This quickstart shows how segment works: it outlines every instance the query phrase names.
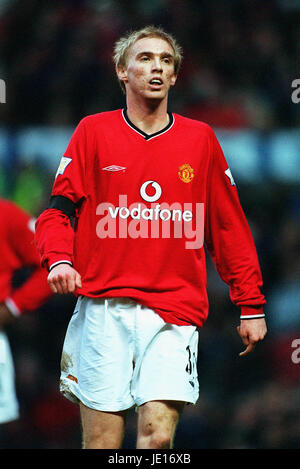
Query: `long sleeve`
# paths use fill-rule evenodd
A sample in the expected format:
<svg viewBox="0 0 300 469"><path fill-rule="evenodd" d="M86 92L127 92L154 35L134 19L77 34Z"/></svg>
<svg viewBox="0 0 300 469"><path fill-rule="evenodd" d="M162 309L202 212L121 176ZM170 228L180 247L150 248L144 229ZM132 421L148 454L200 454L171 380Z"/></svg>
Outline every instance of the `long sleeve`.
<svg viewBox="0 0 300 469"><path fill-rule="evenodd" d="M7 288L8 293L4 301L15 314L22 314L23 312L32 311L40 307L52 294L48 285L46 272L41 268L40 263L39 256L34 243L34 220L28 214L11 202L6 202L8 209L6 213L7 245L6 249L7 269L16 270L19 268L28 267L33 269L29 276L20 287L13 289L10 284Z"/></svg>
<svg viewBox="0 0 300 469"><path fill-rule="evenodd" d="M266 302L264 296L261 292L262 284L262 277L256 250L249 226L240 203L236 186L221 148L213 132L211 138L211 163L207 191L207 203L205 217L205 243L219 274L221 278L229 287L231 301L237 306L241 308L241 318L260 317L264 316L262 305Z"/></svg>
<svg viewBox="0 0 300 469"><path fill-rule="evenodd" d="M36 245L41 257L41 262L42 266L48 269L55 264L63 262L73 263L74 231L70 222L70 216L76 216L79 207L86 197L85 182L85 164L88 142L85 125L85 119L82 119L76 128L72 136L68 146L60 162L55 178L52 190L52 195L49 208L44 211L38 218L36 224L36 233L35 237Z"/></svg>
<svg viewBox="0 0 300 469"><path fill-rule="evenodd" d="M56 209L47 209L37 219L35 226L35 236L36 246L40 255L42 266L48 269L57 263L65 262L73 264L74 231L71 225L69 217L60 210Z"/></svg>
<svg viewBox="0 0 300 469"><path fill-rule="evenodd" d="M13 308L11 301L17 309L17 314L21 314L27 312L33 311L37 309L41 306L50 298L52 294L47 282L47 276L45 270L40 268L40 265L31 275L29 279L20 287L14 290L10 297L6 299L7 306Z"/></svg>

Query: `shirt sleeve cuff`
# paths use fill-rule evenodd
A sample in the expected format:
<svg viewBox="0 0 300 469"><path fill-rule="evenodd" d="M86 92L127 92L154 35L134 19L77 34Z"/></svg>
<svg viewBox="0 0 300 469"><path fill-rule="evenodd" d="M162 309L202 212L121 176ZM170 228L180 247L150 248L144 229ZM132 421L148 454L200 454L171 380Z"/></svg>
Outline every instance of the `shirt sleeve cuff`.
<svg viewBox="0 0 300 469"><path fill-rule="evenodd" d="M60 264L68 264L72 266L72 262L68 260L62 260L55 262L49 266L49 272L56 266Z"/></svg>
<svg viewBox="0 0 300 469"><path fill-rule="evenodd" d="M17 317L21 315L21 311L20 310L16 304L12 299L13 298L7 297L5 301L5 304L12 314L12 315Z"/></svg>
<svg viewBox="0 0 300 469"><path fill-rule="evenodd" d="M241 312L240 319L255 319L264 318L265 316L263 309L263 307L249 306L242 306L241 308Z"/></svg>

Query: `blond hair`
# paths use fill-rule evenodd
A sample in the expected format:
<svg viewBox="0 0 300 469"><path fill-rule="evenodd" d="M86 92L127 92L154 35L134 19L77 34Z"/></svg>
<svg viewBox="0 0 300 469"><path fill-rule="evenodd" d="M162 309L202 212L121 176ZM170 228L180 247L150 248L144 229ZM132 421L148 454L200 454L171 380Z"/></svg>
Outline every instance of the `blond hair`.
<svg viewBox="0 0 300 469"><path fill-rule="evenodd" d="M145 38L156 37L164 40L173 48L174 54L174 72L176 76L179 71L181 65L182 59L182 49L173 36L165 31L160 27L150 25L136 31L131 31L124 36L119 39L115 44L114 49L113 59L116 69L119 65L123 66L127 66L128 55L130 47L138 40ZM125 85L123 81L119 80L120 86L125 93Z"/></svg>

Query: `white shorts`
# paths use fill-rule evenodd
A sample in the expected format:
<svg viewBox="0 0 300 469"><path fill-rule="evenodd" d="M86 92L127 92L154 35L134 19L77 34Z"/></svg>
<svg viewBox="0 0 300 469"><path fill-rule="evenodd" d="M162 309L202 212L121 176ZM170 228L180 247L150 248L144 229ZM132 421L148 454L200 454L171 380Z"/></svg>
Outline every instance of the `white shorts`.
<svg viewBox="0 0 300 469"><path fill-rule="evenodd" d="M182 401L195 404L198 398L199 390L197 371L198 333L196 326L179 326L167 323L154 311L128 298L99 299L80 297L78 301L68 327L62 353L60 391L73 402L80 402L92 409L114 412L124 410L154 400L169 400Z"/></svg>
<svg viewBox="0 0 300 469"><path fill-rule="evenodd" d="M15 386L15 371L9 342L6 334L2 331L0 331L0 425L19 418L19 407L16 395Z"/></svg>

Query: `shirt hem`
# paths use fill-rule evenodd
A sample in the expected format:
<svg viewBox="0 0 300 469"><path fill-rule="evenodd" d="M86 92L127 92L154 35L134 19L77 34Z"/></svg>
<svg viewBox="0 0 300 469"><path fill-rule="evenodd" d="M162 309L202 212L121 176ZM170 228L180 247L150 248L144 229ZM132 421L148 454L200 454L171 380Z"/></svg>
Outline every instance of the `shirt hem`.
<svg viewBox="0 0 300 469"><path fill-rule="evenodd" d="M151 302L147 301L139 295L135 295L131 289L125 289L121 291L107 291L103 293L99 294L94 294L90 292L81 289L76 292L76 296L86 296L92 298L115 298L124 297L131 298L135 301L151 309L157 313L165 322L176 325L183 326L188 326L192 325L200 329L204 324L207 318L207 314L199 317L195 320L187 318L181 318L177 316L178 312L172 312L172 306L168 304L161 302L160 304L160 308L155 307ZM169 311L162 309L164 308L169 308Z"/></svg>

